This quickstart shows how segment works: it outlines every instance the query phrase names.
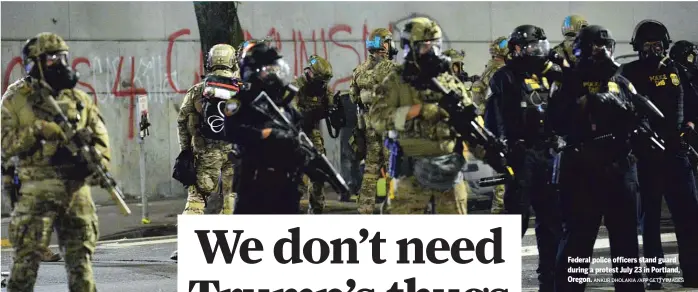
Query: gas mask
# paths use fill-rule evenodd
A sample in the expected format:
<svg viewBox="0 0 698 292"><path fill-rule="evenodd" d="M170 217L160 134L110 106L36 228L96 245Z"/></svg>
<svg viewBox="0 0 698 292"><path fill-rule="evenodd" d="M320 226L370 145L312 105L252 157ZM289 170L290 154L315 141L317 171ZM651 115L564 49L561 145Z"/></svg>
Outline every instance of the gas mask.
<svg viewBox="0 0 698 292"><path fill-rule="evenodd" d="M594 44L590 47L590 52L582 52L583 49L575 48L574 53L578 60L579 69L583 72L588 72L601 80L605 80L615 73L617 66L614 60L613 55L615 46L615 42L611 40L606 40L605 42ZM604 73L612 74L607 76Z"/></svg>
<svg viewBox="0 0 698 292"><path fill-rule="evenodd" d="M282 59L278 59L273 62L275 63L255 68L249 67L243 67L242 79L249 83L249 90L262 92L260 91L265 91L273 101L278 104L282 103L286 91L286 87L290 82L290 69L286 62Z"/></svg>
<svg viewBox="0 0 698 292"><path fill-rule="evenodd" d="M65 89L72 89L77 85L78 79L78 74L70 68L69 63L68 52L61 52L51 53L40 56L41 60L43 77L46 82L52 87L54 91L58 92Z"/></svg>
<svg viewBox="0 0 698 292"><path fill-rule="evenodd" d="M403 79L415 85L424 84L430 84L431 78L435 77L444 72L448 72L450 62L442 54L442 43L441 39L415 43L412 49L405 41L404 50L405 69L403 72Z"/></svg>
<svg viewBox="0 0 698 292"><path fill-rule="evenodd" d="M648 41L643 44L642 52L641 50L640 55L640 59L647 60L655 60L657 61L661 59L665 56L665 50L662 41Z"/></svg>
<svg viewBox="0 0 698 292"><path fill-rule="evenodd" d="M306 92L311 96L322 96L326 92L327 86L327 81L322 79L315 75L311 68L307 67L304 70L304 75L307 81L305 88Z"/></svg>

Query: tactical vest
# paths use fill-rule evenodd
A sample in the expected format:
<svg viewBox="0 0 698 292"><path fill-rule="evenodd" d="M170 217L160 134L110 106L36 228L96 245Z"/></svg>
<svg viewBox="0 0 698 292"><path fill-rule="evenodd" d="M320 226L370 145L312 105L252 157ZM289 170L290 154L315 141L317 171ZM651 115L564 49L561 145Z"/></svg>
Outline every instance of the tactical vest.
<svg viewBox="0 0 698 292"><path fill-rule="evenodd" d="M522 90L520 105L522 112L522 118L524 135L529 136L538 136L543 134L545 112L547 108L550 86L546 77L540 78L533 74L531 77L523 77Z"/></svg>
<svg viewBox="0 0 698 292"><path fill-rule="evenodd" d="M225 109L225 102L236 95L239 91L240 84L237 79L211 75L204 79L201 96L202 104L202 115L203 119L200 125L200 132L204 138L216 140L221 140L223 133L225 117L224 111Z"/></svg>

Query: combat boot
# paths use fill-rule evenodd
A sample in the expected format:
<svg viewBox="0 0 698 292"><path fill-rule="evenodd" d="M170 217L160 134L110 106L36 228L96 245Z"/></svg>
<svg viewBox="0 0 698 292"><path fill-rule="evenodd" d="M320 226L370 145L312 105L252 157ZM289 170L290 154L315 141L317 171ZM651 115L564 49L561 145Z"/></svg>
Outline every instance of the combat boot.
<svg viewBox="0 0 698 292"><path fill-rule="evenodd" d="M62 258L60 254L58 253L53 253L53 251L47 248L42 254L41 259L44 262L57 262L61 260Z"/></svg>
<svg viewBox="0 0 698 292"><path fill-rule="evenodd" d="M170 258L172 260L177 261L178 257L178 253L176 249L171 255Z"/></svg>

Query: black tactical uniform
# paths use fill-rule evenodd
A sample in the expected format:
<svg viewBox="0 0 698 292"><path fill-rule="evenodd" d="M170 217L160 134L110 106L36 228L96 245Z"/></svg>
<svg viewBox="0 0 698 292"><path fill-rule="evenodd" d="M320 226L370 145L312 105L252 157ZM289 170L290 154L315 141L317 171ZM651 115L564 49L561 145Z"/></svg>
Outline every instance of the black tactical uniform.
<svg viewBox="0 0 698 292"><path fill-rule="evenodd" d="M698 46L685 40L682 40L675 43L670 50L670 56L677 66L679 70L679 75L684 92L684 120L688 126L695 132L695 127L698 122ZM698 157L694 155L692 164L696 181L698 187ZM694 150L698 152L698 138L693 132L694 136L685 138L691 140Z"/></svg>
<svg viewBox="0 0 698 292"><path fill-rule="evenodd" d="M684 100L684 121L687 123L692 123L694 127L698 122L698 46L690 42L682 40L675 43L670 50L670 57L675 63L679 72L679 77L683 86Z"/></svg>
<svg viewBox="0 0 698 292"><path fill-rule="evenodd" d="M634 91L627 79L617 75L617 66L611 58L615 43L609 32L601 26L592 25L582 29L575 40L575 51L579 61L575 67L566 73L559 87L555 86L551 93L548 121L556 134L565 137L568 146L562 152L559 178L561 207L564 225L564 232L557 258L555 281L556 291L584 291L585 283L574 283L568 277L585 278L591 273L583 271L591 266L589 262L572 262L570 258L591 258L602 217L609 233L612 257L623 257L634 262L613 262L612 267L620 269L631 269L632 273L614 273L613 278L622 280L614 283L616 291L644 291L642 282L633 283L634 279L640 280L640 275L634 273L639 261L639 252L637 234L636 192L638 187L635 159L631 154L631 144L627 136L640 119L635 117L632 99Z"/></svg>
<svg viewBox="0 0 698 292"><path fill-rule="evenodd" d="M684 283L690 287L698 287L698 232L698 202L693 174L687 155L687 150L680 138L680 131L684 124L684 92L681 83L679 68L665 55L671 41L666 28L663 24L653 20L644 20L637 25L631 41L634 51L638 52L640 59L624 65L622 74L636 86L638 93L647 97L664 113L665 118L661 120L656 119L650 120L650 124L666 141L667 151L662 155L639 157L638 172L640 182L641 206L641 227L643 234L644 257L664 258L660 235L660 222L662 199L664 195L675 225L679 250L679 259L685 281L694 283ZM652 279L665 278L665 273L649 272L648 277ZM662 268L664 264L648 264L649 267ZM650 284L652 288L658 288L659 284Z"/></svg>
<svg viewBox="0 0 698 292"><path fill-rule="evenodd" d="M506 140L512 154L510 162L516 174L516 179L507 184L504 197L505 213L512 214L522 214L522 237L528 227L531 205L536 213L536 235L540 261L538 271L541 291L552 291L554 262L561 233L561 225L557 205L557 196L549 185L553 156L550 151L549 137L544 129L543 119L547 104L547 97L550 86L547 76L554 71L559 72L559 68L546 60L549 48L548 42L543 29L530 25L524 25L516 28L511 35L508 44L511 60L494 74L489 84L492 94L487 103L485 117L486 127L498 138Z"/></svg>
<svg viewBox="0 0 698 292"><path fill-rule="evenodd" d="M234 99L230 99L226 105L225 135L227 140L238 145L240 149L240 164L235 174L237 197L234 214L298 214L301 195L297 189L302 178L298 167L302 165L302 157L298 151L298 139L287 129L272 123L269 118L254 109L252 104L263 92L268 95L292 123L301 126L300 114L287 103L282 102L291 91L287 88L288 67L276 50L262 43L254 46L242 53L241 73L244 86Z"/></svg>

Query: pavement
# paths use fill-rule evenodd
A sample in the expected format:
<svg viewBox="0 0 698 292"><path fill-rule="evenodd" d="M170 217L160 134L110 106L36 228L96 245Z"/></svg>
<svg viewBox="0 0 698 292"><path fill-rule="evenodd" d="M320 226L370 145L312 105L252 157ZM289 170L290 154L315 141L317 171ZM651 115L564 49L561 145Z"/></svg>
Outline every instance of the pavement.
<svg viewBox="0 0 698 292"><path fill-rule="evenodd" d="M93 260L94 277L99 291L104 292L121 292L125 291L142 292L176 292L177 263L168 259L171 252L177 248L176 236L164 236L164 237L103 241L98 244ZM537 282L535 269L537 268L538 254L535 244L535 232L530 228L523 239L521 248L522 254L522 275L523 291L537 291ZM34 292L60 292L67 291L65 270L62 261L54 263L42 263ZM662 237L664 247L667 258L676 258L676 239L671 226L663 226ZM610 257L609 243L607 230L602 227L594 248L594 257ZM2 271L8 271L12 255L12 249L2 249L0 258ZM613 287L607 284L597 283L588 283L586 291L614 291ZM697 289L680 288L680 283L667 283L664 291L697 291ZM592 269L599 269L610 268L610 264L606 263L591 264ZM608 278L608 274L599 273L592 276L592 280ZM678 262L666 265L671 268L678 266ZM55 250L56 246L50 247Z"/></svg>

